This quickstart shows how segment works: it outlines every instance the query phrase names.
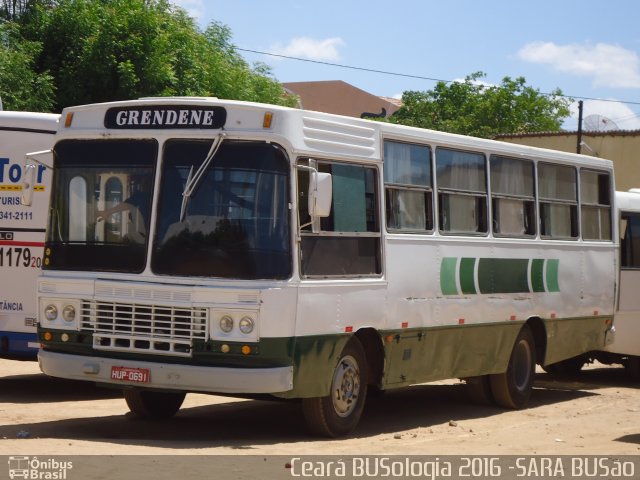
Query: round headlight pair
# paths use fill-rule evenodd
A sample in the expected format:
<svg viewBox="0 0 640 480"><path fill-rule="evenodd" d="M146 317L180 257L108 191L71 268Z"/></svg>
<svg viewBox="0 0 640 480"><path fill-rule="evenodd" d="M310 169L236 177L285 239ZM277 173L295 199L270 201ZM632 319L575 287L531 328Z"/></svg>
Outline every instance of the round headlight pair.
<svg viewBox="0 0 640 480"><path fill-rule="evenodd" d="M254 320L250 316L246 316L241 319L239 323L239 327L240 331L244 334L248 334L252 332L254 328L255 324ZM228 315L225 315L220 318L220 328L224 333L229 333L233 330L234 326L234 321L232 317Z"/></svg>
<svg viewBox="0 0 640 480"><path fill-rule="evenodd" d="M76 315L76 311L74 305L66 305L62 311L62 317L64 321L69 322L74 322ZM55 304L50 304L46 306L44 312L46 320L52 321L56 320L58 316L58 310Z"/></svg>

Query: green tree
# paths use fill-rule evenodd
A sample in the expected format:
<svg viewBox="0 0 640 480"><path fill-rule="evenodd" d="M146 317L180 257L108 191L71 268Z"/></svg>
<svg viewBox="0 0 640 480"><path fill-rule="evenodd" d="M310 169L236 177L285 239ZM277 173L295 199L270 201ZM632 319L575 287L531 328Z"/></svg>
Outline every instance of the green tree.
<svg viewBox="0 0 640 480"><path fill-rule="evenodd" d="M16 26L10 23L0 24L0 98L5 109L14 110L23 110L48 112L52 110L54 103L54 88L53 79L46 73L35 73L35 61L41 50L41 44L37 42L15 41L19 36L16 32Z"/></svg>
<svg viewBox="0 0 640 480"><path fill-rule="evenodd" d="M295 100L286 96L284 90L263 65L249 66L235 50L230 41L231 34L227 27L213 22L203 33L184 10L164 0L57 0L54 5L42 1L21 25L25 39L42 41L43 47L36 66L38 72L48 72L54 78L56 89L56 111L69 105L138 98L148 96L216 96L221 98L251 100L269 103L293 105Z"/></svg>
<svg viewBox="0 0 640 480"><path fill-rule="evenodd" d="M403 106L391 117L390 122L486 138L490 138L501 133L521 133L538 131L560 131L563 119L569 116L569 105L572 100L562 96L561 90L556 89L549 95L541 94L538 90L526 85L526 79L520 76L514 80L506 76L498 86L488 85L479 81L487 76L482 72L476 72L466 77L465 82L438 82L432 91L407 91L402 95Z"/></svg>

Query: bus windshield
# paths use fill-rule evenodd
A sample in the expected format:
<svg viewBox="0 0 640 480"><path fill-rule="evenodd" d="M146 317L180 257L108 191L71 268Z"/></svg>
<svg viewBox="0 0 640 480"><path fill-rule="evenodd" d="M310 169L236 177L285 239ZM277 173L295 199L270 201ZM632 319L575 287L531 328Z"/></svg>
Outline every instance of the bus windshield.
<svg viewBox="0 0 640 480"><path fill-rule="evenodd" d="M223 141L209 162L203 174L186 199L183 195L187 186L212 150L212 140L188 140L176 139L165 142L163 153L163 167L151 266L154 273L166 275L219 277L243 279L283 279L291 275L291 254L289 224L289 164L283 151L275 145L262 142Z"/></svg>
<svg viewBox="0 0 640 480"><path fill-rule="evenodd" d="M137 273L144 271L149 240L153 241L151 265L153 272L160 275L215 277L242 279L284 279L290 276L292 269L289 222L289 164L284 151L275 145L262 142L221 141L218 150L212 149L212 140L172 139L164 142L156 218L155 235L150 235L155 168L158 156L158 142L154 140L68 140L59 142L55 148L54 195L47 238L46 269L79 270ZM193 182L194 175L210 155L199 181ZM190 185L189 194L185 196L185 188Z"/></svg>
<svg viewBox="0 0 640 480"><path fill-rule="evenodd" d="M149 228L154 173L158 147L156 140L68 140L59 142L54 149L55 167L53 193L46 244L44 268L67 270L82 270L128 272L138 273L144 271Z"/></svg>

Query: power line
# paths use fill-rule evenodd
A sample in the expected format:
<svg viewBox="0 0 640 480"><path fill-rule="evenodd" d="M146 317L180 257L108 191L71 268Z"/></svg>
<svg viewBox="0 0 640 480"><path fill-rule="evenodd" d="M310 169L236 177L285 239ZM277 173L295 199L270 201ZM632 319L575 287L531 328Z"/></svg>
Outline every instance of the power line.
<svg viewBox="0 0 640 480"><path fill-rule="evenodd" d="M253 50L240 48L236 47L236 50L241 51L248 52L270 56L311 63L325 65L342 68L363 71L388 75L409 78L417 79L440 82L451 83L452 81L416 75L399 73L367 68L351 66L347 65L315 60L307 59L296 57Z"/></svg>
<svg viewBox="0 0 640 480"><path fill-rule="evenodd" d="M235 47L236 50L246 52L281 58L298 61L348 69L381 74L400 77L438 82L453 83L453 80L447 80L417 75L394 72L335 63L324 61L314 60L296 57L266 52L250 49ZM540 92L541 95L550 96L555 96L573 99L591 100L596 101L627 104L632 105L640 105L640 102L596 98L592 97L568 95L564 94L560 95Z"/></svg>

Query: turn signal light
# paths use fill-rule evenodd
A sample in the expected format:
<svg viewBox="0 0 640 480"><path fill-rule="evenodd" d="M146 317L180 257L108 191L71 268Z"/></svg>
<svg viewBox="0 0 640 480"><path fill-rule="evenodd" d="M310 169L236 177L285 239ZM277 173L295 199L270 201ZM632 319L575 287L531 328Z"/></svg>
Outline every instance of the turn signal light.
<svg viewBox="0 0 640 480"><path fill-rule="evenodd" d="M71 126L73 119L73 115L74 115L71 111L69 114L68 112L65 118L65 122L64 124L65 128L69 128Z"/></svg>
<svg viewBox="0 0 640 480"><path fill-rule="evenodd" d="M273 118L273 113L271 112L265 112L263 119L263 128L268 129L266 128L271 128L271 126Z"/></svg>

